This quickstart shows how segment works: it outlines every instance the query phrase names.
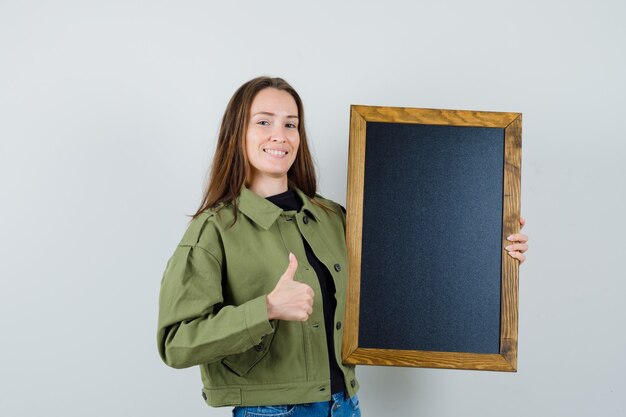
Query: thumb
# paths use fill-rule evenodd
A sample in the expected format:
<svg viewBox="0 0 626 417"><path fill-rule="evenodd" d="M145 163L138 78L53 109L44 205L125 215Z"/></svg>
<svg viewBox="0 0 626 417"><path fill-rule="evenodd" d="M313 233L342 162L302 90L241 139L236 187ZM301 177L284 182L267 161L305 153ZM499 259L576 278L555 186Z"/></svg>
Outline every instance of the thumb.
<svg viewBox="0 0 626 417"><path fill-rule="evenodd" d="M289 264L285 272L281 277L280 280L283 281L290 280L288 281L293 281L294 276L297 269L298 265L297 259L293 253L289 253Z"/></svg>

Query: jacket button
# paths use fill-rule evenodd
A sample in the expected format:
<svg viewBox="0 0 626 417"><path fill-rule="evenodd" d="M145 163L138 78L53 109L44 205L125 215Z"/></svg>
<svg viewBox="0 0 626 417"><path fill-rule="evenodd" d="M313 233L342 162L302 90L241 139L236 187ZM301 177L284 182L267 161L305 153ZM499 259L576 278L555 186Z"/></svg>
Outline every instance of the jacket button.
<svg viewBox="0 0 626 417"><path fill-rule="evenodd" d="M337 264L334 265L334 269L338 272L341 271L341 265L337 263Z"/></svg>
<svg viewBox="0 0 626 417"><path fill-rule="evenodd" d="M254 346L255 351L259 352L263 351L263 345L261 344L259 344Z"/></svg>
<svg viewBox="0 0 626 417"><path fill-rule="evenodd" d="M356 382L353 378L350 382L351 387L354 388L356 386Z"/></svg>
<svg viewBox="0 0 626 417"><path fill-rule="evenodd" d="M341 329L342 325L342 324L340 321L336 323L336 329L339 330Z"/></svg>
<svg viewBox="0 0 626 417"><path fill-rule="evenodd" d="M308 224L309 218L305 215L304 217L303 215L303 220L304 224Z"/></svg>

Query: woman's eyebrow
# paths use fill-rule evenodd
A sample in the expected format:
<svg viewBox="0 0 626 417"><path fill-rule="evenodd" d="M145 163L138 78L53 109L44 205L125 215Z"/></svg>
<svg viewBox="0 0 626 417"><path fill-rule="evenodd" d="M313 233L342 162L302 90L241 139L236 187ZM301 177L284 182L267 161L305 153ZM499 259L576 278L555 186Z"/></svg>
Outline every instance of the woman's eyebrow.
<svg viewBox="0 0 626 417"><path fill-rule="evenodd" d="M254 114L253 113L253 117L259 115L273 116L274 117L277 115L274 113L262 111ZM298 116L296 115L289 115L285 117L288 118L294 118L298 119Z"/></svg>

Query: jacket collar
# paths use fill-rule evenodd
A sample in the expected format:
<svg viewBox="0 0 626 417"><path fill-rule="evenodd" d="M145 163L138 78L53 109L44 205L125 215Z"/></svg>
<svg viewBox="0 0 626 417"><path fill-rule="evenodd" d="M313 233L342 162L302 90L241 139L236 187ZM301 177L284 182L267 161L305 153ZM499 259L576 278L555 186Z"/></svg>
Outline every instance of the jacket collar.
<svg viewBox="0 0 626 417"><path fill-rule="evenodd" d="M237 199L238 209L245 215L261 227L266 230L274 223L283 211L283 210L266 199L258 195L244 186L241 191ZM294 188L295 192L303 203L302 211L313 218L315 221L319 221L319 209L310 201L308 196L298 189Z"/></svg>

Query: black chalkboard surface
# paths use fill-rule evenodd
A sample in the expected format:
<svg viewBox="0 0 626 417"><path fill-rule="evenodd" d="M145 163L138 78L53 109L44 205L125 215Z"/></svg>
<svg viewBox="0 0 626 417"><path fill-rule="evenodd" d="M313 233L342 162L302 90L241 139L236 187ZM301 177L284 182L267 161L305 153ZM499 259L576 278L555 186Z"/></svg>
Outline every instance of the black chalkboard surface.
<svg viewBox="0 0 626 417"><path fill-rule="evenodd" d="M391 123L368 123L367 130L362 245L361 290L359 340L362 347L489 353L499 353L500 326L501 232L504 144L504 129ZM411 306L411 314L406 314L407 306Z"/></svg>
<svg viewBox="0 0 626 417"><path fill-rule="evenodd" d="M346 363L504 370L515 370L517 353L517 264L504 254L504 239L519 227L519 168L521 160L521 115L514 113L497 113L353 106L351 125L347 239L350 259L350 279L343 355Z"/></svg>

